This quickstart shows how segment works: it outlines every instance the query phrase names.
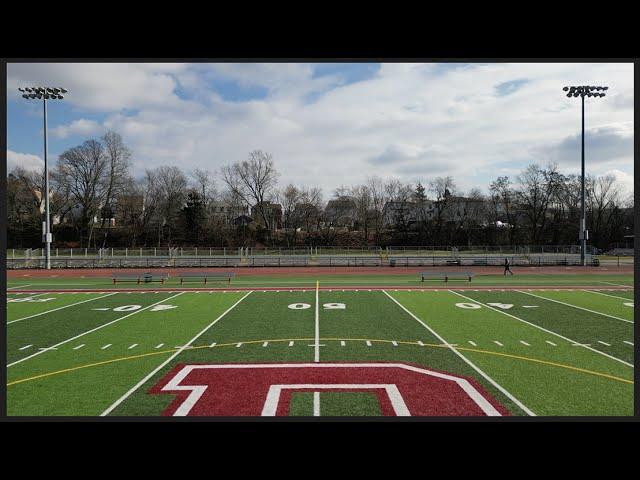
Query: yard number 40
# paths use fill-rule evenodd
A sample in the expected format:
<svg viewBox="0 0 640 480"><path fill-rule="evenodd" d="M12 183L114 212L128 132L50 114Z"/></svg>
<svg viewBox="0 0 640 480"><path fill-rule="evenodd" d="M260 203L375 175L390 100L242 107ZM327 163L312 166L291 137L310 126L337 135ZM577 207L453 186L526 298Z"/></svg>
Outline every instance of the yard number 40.
<svg viewBox="0 0 640 480"><path fill-rule="evenodd" d="M467 309L480 309L481 305L473 303L456 303L456 306L460 308ZM506 310L512 308L514 304L492 303L487 303L487 305L495 307Z"/></svg>

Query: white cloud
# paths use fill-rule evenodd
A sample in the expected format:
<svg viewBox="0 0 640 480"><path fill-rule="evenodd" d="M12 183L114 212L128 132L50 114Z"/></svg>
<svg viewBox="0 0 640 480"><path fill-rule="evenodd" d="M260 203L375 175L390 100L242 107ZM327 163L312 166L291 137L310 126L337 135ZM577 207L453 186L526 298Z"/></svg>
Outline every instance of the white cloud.
<svg viewBox="0 0 640 480"><path fill-rule="evenodd" d="M106 128L94 120L80 119L72 121L69 125L61 125L52 129L51 130L52 134L59 138L66 138L72 135L80 135L90 137L102 133Z"/></svg>
<svg viewBox="0 0 640 480"><path fill-rule="evenodd" d="M16 167L21 167L27 170L39 170L44 168L44 162L39 156L35 155L16 152L11 150L7 150L7 173L9 173Z"/></svg>
<svg viewBox="0 0 640 480"><path fill-rule="evenodd" d="M322 186L328 196L337 185L361 183L367 175L395 176L407 181L427 182L438 175L452 175L463 191L478 186L485 190L490 181L507 170L514 171L531 162L546 163L554 154L566 160L580 155L571 141L580 130L580 101L565 97L561 89L565 85L609 81L609 96L603 99L587 99L587 131L602 133L588 141L601 140L601 145L588 144L587 158L601 169L618 170L633 178L633 150L627 147L633 143L633 64L486 64L480 65L384 64L373 77L343 86L338 75L315 77L309 64L8 64L8 89L26 82L52 82L70 88L69 101L79 110L105 112L103 126L120 132L133 150L136 173L163 164L176 164L187 170L198 167L214 170L227 163L246 158L248 151L259 148L271 152L282 175L281 182ZM267 97L248 101L224 101L224 96L210 87L213 81L235 82L244 87L263 89ZM98 127L82 118L56 129L60 136ZM499 96L498 85L519 81L509 95ZM608 155L606 162L597 163L599 152Z"/></svg>

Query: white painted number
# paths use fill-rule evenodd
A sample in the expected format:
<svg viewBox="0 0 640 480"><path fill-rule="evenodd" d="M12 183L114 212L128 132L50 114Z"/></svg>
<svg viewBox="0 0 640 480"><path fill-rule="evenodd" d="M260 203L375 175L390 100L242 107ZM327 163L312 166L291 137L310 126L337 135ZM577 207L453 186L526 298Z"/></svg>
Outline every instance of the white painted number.
<svg viewBox="0 0 640 480"><path fill-rule="evenodd" d="M323 304L324 309L345 309L346 307L344 303L327 303Z"/></svg>
<svg viewBox="0 0 640 480"><path fill-rule="evenodd" d="M45 302L56 299L54 298L40 298L27 297L23 298L12 298L7 300L8 303L24 302L33 303L41 302Z"/></svg>
<svg viewBox="0 0 640 480"><path fill-rule="evenodd" d="M513 307L513 304L494 303L487 303L487 305L488 305L502 309L509 309Z"/></svg>
<svg viewBox="0 0 640 480"><path fill-rule="evenodd" d="M150 309L150 311L161 311L173 309L178 307L177 306L165 304L161 305L157 305Z"/></svg>
<svg viewBox="0 0 640 480"><path fill-rule="evenodd" d="M113 309L113 311L120 312L122 312L133 311L141 308L141 306L139 305L124 305L126 306L117 307Z"/></svg>
<svg viewBox="0 0 640 480"><path fill-rule="evenodd" d="M296 303L288 306L289 309L297 310L300 309L307 309L311 307L311 305L306 303Z"/></svg>
<svg viewBox="0 0 640 480"><path fill-rule="evenodd" d="M467 309L480 309L481 307L480 305L471 303L456 303L456 306L460 308Z"/></svg>

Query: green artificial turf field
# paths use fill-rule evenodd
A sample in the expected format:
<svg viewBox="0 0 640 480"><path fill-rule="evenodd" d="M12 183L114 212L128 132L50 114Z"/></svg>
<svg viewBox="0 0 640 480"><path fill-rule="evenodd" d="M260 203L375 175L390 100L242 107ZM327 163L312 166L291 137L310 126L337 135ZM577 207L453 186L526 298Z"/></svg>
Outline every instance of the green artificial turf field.
<svg viewBox="0 0 640 480"><path fill-rule="evenodd" d="M163 285L116 285L129 291L112 291L109 280L92 278L10 279L7 294L7 403L9 416L288 415L292 416L469 415L633 416L634 333L632 275L522 275L518 278L478 277L465 290L454 284L436 283L437 289L424 290L415 275L375 276L322 276L322 290L312 277L248 277L236 279L232 286L248 288L238 292L221 283L215 291L195 291L170 281ZM46 289L95 289L91 292L46 293ZM569 290L554 289L553 285L577 287ZM499 289L507 282L518 289ZM341 289L350 285L363 287L356 290ZM547 289L528 289L546 283ZM260 290L274 285L282 290ZM616 290L610 284L629 287ZM309 286L307 290L286 289Z"/></svg>

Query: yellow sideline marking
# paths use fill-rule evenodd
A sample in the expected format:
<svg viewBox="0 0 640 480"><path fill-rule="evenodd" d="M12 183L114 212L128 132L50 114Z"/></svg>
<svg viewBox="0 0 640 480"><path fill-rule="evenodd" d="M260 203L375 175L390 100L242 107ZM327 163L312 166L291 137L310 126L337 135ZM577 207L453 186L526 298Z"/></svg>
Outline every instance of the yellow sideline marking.
<svg viewBox="0 0 640 480"><path fill-rule="evenodd" d="M457 350L467 351L510 358L542 364L607 378L629 384L633 384L633 381L607 374L549 361L492 351L463 347L456 347ZM175 349L167 350L117 358L109 360L78 366L38 375L22 379L7 383L8 386L83 369L94 367L117 362L136 359L149 356L166 354L175 352ZM320 341L367 341L383 343L392 343L394 340L354 338L337 338L321 338ZM316 338L297 338L295 339L273 339L265 340L243 341L244 344L252 344L268 342L270 343L296 341L314 341ZM433 344L423 343L422 345L416 342L406 341L397 341L398 344L413 345L424 347L445 348L449 348L447 344ZM215 346L207 345L189 347L184 350L189 350L230 346L236 346L239 342L235 342L215 344Z"/></svg>

